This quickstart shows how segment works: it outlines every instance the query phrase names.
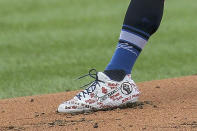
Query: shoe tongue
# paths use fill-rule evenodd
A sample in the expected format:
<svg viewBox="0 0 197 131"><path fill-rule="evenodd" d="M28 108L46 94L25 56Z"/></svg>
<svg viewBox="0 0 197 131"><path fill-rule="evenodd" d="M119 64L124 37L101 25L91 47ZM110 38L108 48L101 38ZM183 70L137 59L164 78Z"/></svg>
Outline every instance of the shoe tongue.
<svg viewBox="0 0 197 131"><path fill-rule="evenodd" d="M109 77L102 72L98 72L97 75L99 80L106 82L107 81L111 80Z"/></svg>

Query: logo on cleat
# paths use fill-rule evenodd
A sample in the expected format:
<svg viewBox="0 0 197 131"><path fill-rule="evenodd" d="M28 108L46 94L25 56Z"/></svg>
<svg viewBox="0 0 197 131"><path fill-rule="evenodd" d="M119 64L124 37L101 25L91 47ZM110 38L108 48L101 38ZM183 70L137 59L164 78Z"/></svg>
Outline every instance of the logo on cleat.
<svg viewBox="0 0 197 131"><path fill-rule="evenodd" d="M122 82L121 88L121 92L126 95L129 95L133 90L133 86L128 82L124 82L123 84Z"/></svg>
<svg viewBox="0 0 197 131"><path fill-rule="evenodd" d="M103 94L107 94L108 91L107 90L105 87L102 87L102 92Z"/></svg>

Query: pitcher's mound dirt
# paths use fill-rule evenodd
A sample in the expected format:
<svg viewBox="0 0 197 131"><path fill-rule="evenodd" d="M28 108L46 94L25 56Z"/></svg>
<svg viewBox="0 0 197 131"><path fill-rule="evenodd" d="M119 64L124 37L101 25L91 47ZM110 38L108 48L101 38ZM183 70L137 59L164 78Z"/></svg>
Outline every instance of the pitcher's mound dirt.
<svg viewBox="0 0 197 131"><path fill-rule="evenodd" d="M0 100L0 130L41 130L39 131L46 130L48 131L53 130L86 130L84 131L99 130L110 131L117 130L121 131L124 130L128 131L131 130L135 131L140 130L145 130L150 131L155 130L159 131L180 130L192 130L197 131L197 76L190 76L186 77L152 81L150 82L138 83L139 88L140 86L141 94L140 101L135 106L131 108L121 109L117 109L109 111L101 111L93 113L87 114L74 115L68 114L57 114L56 111L58 105L62 102L69 99L75 95L77 91L56 94L37 96L10 99Z"/></svg>

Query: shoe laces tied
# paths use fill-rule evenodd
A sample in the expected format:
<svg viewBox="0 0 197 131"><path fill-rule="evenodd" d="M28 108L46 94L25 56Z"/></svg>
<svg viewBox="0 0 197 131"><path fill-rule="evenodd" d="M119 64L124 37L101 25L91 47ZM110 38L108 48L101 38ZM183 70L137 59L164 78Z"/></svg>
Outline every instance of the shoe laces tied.
<svg viewBox="0 0 197 131"><path fill-rule="evenodd" d="M83 97L85 98L86 93L88 96L91 92L92 94L96 88L96 87L98 84L100 88L100 82L105 83L105 82L98 79L98 71L97 73L96 69L92 69L88 71L90 72L89 73L78 78L77 77L78 80L83 78L89 76L95 80L91 82L80 87L81 88L83 88L89 86L88 88L87 88L83 91L82 91L78 94L76 96L80 101L82 96Z"/></svg>

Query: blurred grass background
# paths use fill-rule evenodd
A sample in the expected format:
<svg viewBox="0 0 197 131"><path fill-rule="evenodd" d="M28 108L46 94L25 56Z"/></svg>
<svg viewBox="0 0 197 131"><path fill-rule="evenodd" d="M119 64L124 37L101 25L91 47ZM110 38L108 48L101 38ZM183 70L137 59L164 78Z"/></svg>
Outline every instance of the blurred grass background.
<svg viewBox="0 0 197 131"><path fill-rule="evenodd" d="M116 46L124 16L130 0L80 0L0 0L0 90L0 98L5 98L59 92L79 89L80 83L72 79L87 73L90 68L95 68L99 71L103 71L105 67L108 63L112 56ZM135 66L132 74L135 81L138 82L196 74L197 60L196 62L197 50L197 39L196 34L197 24L194 19L196 18L197 6L194 0L187 1L183 0L166 0L164 16L161 26L158 32L150 39L148 44L140 56Z"/></svg>

